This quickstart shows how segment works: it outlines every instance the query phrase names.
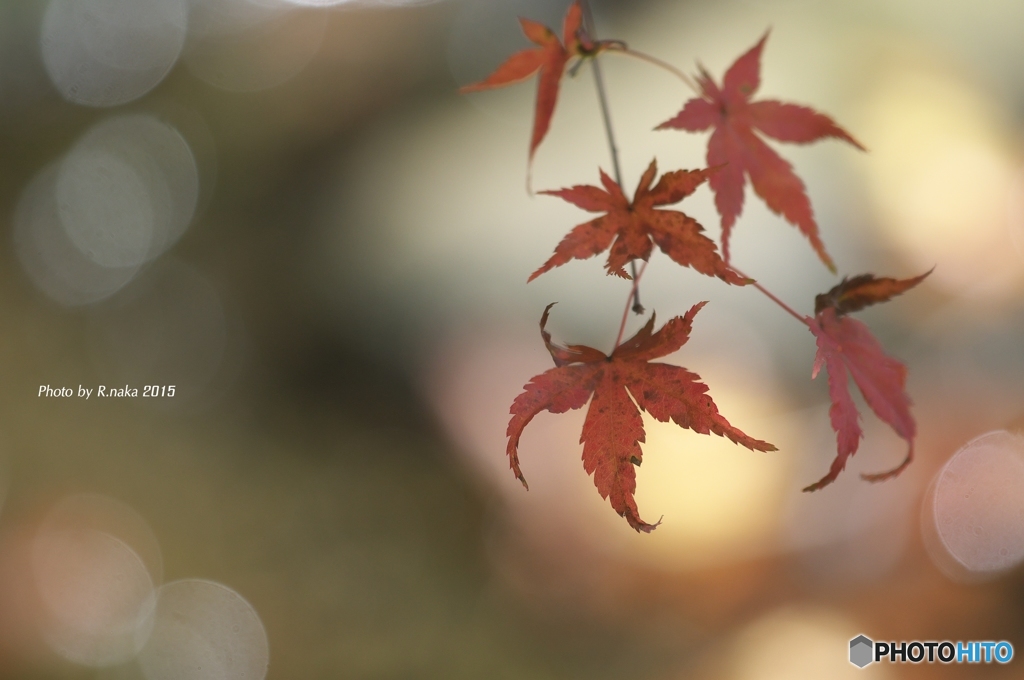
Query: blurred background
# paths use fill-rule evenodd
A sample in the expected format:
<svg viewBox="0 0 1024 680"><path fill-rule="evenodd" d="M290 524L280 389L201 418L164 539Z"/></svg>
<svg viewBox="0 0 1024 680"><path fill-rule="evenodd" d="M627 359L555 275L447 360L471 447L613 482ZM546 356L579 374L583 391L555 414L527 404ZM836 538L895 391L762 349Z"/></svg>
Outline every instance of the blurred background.
<svg viewBox="0 0 1024 680"><path fill-rule="evenodd" d="M652 535L638 535L600 498L580 464L582 411L536 417L521 441L529 493L510 474L504 452L508 407L529 378L551 366L535 325L546 303L558 300L549 327L557 340L610 349L630 284L604 275L601 258L567 264L526 286L526 279L584 213L557 198L527 195L524 186L534 84L459 97L457 87L482 78L525 41L514 18L521 15L559 26L567 0L26 0L0 3L0 355L4 369L0 431L0 676L7 678L494 678L681 679L1019 677L1018 665L849 665L848 641L862 633L875 640L1006 640L1024 646L1024 322L1024 9L1019 1L594 0L598 31L694 73L697 59L717 78L769 28L760 96L809 105L832 116L871 151L834 143L778 147L803 179L839 273L907 277L937 268L917 290L859 315L907 368L918 428L917 461L898 479L872 486L857 476L897 465L906 445L860 403L866 438L838 482L812 495L799 490L824 475L835 451L825 378L810 380L815 344L807 330L751 289L731 288L655 255L640 287L643 303L665 320L706 299L689 343L670 360L702 375L722 413L739 428L780 448L766 455L646 419L648 438L636 496L643 518L664 521ZM654 157L662 170L703 167L707 136L653 131L692 95L678 80L641 62L602 56L628 190ZM803 313L835 282L800 235L749 192L732 241L734 263ZM539 189L595 182L610 163L589 66L565 81L550 133L536 156L532 184ZM717 238L719 222L707 187L681 205ZM99 386L137 388L139 397L97 397Z"/></svg>

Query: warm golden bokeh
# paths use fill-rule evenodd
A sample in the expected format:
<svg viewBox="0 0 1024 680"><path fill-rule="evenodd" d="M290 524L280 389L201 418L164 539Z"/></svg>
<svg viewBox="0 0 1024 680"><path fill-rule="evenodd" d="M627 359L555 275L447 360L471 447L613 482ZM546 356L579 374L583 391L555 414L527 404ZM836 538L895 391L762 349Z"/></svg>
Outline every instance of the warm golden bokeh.
<svg viewBox="0 0 1024 680"><path fill-rule="evenodd" d="M1024 162L1024 141L1008 122L1009 112L942 64L920 64L928 55L908 55L896 51L888 68L878 74L878 82L871 87L862 108L866 137L873 140L871 162L865 166L871 196L885 234L900 251L903 258L919 271L936 265L935 283L954 293L989 295L1006 293L1019 285L1024 263L1013 243L1011 206L1021 189L1015 173Z"/></svg>

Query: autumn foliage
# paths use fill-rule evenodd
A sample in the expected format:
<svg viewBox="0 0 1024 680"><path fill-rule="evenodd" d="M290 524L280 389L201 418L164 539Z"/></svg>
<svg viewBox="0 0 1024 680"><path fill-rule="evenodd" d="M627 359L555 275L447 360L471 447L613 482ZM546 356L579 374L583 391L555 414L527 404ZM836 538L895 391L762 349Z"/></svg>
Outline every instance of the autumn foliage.
<svg viewBox="0 0 1024 680"><path fill-rule="evenodd" d="M512 418L507 430L510 465L517 478L527 485L518 462L518 443L524 428L537 413L544 410L557 413L580 408L590 402L581 437L584 467L592 475L599 492L635 530L649 532L656 526L641 521L633 496L636 484L634 467L641 464L642 452L638 444L646 440L639 408L663 422L672 422L701 434L714 433L756 451L775 451L775 446L751 437L734 427L721 415L698 375L678 366L652 361L680 349L688 340L694 317L706 303L701 301L681 317L675 317L654 333L655 315L631 338L619 344L610 356L590 347L577 345L562 347L553 344L545 328L551 305L546 308L540 321L542 338L556 366L530 380L511 407Z"/></svg>
<svg viewBox="0 0 1024 680"><path fill-rule="evenodd" d="M519 18L523 34L538 47L522 50L512 55L485 80L461 88L461 92L465 93L507 86L529 78L539 71L535 117L529 149L530 162L549 129L559 93L559 86L567 65L575 56L581 59L595 56L602 51L618 43L614 41L595 42L589 39L582 25L582 9L578 0L570 5L563 22L563 36L561 40L550 28L525 18Z"/></svg>
<svg viewBox="0 0 1024 680"><path fill-rule="evenodd" d="M710 183L721 219L723 252L728 263L731 231L743 208L746 177L771 210L799 228L808 239L821 260L834 272L835 266L819 236L817 224L804 186L789 164L767 145L756 133L784 142L808 143L829 137L840 139L862 150L862 146L828 117L805 107L772 100L749 101L760 85L760 58L768 34L727 69L720 88L702 67L697 80L701 90L700 96L689 100L675 117L661 124L658 129L674 128L697 133L714 127L708 143L707 162L710 167L724 166L721 172L714 174Z"/></svg>
<svg viewBox="0 0 1024 680"><path fill-rule="evenodd" d="M816 295L814 317L801 315L730 264L729 242L743 207L747 179L768 208L801 230L819 259L834 273L837 269L820 236L806 188L791 166L761 138L800 144L833 137L864 151L862 145L829 117L804 106L768 99L752 100L760 85L761 59L768 33L734 62L718 85L702 66L694 82L672 66L629 48L620 40L595 40L588 29L587 5L576 0L567 9L561 39L551 29L527 19L519 19L525 36L537 46L515 53L483 81L463 88L463 93L505 86L539 74L533 129L528 149L528 169L549 128L564 73L603 53L632 56L670 70L696 90L679 112L656 128L710 133L706 158L708 169L670 170L659 177L656 161L651 162L630 199L624 192L613 145L614 178L599 169L600 186L582 185L540 192L563 199L597 216L572 228L544 264L529 276L529 281L558 266L607 252L606 272L632 280L629 299L636 300L640 277L635 268L637 260L646 263L656 246L675 263L731 284L755 287L809 329L818 344L811 377L826 369L831 406L828 414L837 439L837 453L828 473L803 490L816 491L834 481L857 449L864 432L849 387L851 377L870 409L908 443L906 458L890 471L861 476L878 482L898 475L912 462L916 429L906 389L907 368L886 353L865 324L847 315L885 301L919 284L928 274L902 280L866 274L845 278L829 291ZM758 453L777 450L774 445L747 435L723 417L696 372L655 360L679 350L689 338L695 316L707 302L696 303L685 315L672 318L655 332L655 315L632 337L622 342L629 302L611 354L584 345L555 345L546 329L551 304L544 310L540 323L542 340L555 366L529 380L510 408L507 453L513 474L526 486L518 455L520 438L527 425L540 412L562 413L589 405L580 438L584 468L592 477L599 493L636 531L649 532L657 526L641 519L634 497L645 435L641 412L702 434L717 434ZM708 182L721 220L721 251L695 219L672 207ZM605 117L610 142L613 133Z"/></svg>
<svg viewBox="0 0 1024 680"><path fill-rule="evenodd" d="M902 363L884 354L881 346L865 324L845 315L875 303L884 302L920 283L929 273L906 280L879 278L867 274L844 280L828 292L816 297L816 315L809 325L816 338L817 350L812 377L816 377L823 366L827 369L831 405L829 414L832 426L837 435L837 455L828 473L820 480L803 490L814 491L832 482L844 468L848 458L856 452L863 434L859 424L859 415L849 392L848 375L852 377L872 411L908 443L908 452L902 464L887 472L861 475L869 481L881 481L897 475L912 461L916 424L910 412L910 401L905 392L907 369Z"/></svg>
<svg viewBox="0 0 1024 680"><path fill-rule="evenodd" d="M621 187L601 170L601 181L605 189L587 185L540 193L557 196L589 212L605 212L603 216L577 226L563 239L547 262L530 276L531 281L541 274L574 258L585 259L611 248L606 266L608 273L629 278L623 267L632 260L648 261L654 243L675 262L709 276L716 276L731 284L745 284L749 281L729 268L718 254L716 244L703 234L703 227L692 218L679 211L655 209L660 206L675 204L693 193L712 173L706 170L680 170L664 174L655 186L651 186L658 169L653 160L640 181L632 201L627 199Z"/></svg>

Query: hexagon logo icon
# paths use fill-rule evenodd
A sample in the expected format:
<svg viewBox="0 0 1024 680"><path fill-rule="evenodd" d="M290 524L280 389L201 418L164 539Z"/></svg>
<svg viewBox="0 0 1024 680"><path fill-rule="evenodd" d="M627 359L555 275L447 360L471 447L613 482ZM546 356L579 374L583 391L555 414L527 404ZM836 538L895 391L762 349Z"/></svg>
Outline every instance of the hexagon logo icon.
<svg viewBox="0 0 1024 680"><path fill-rule="evenodd" d="M851 663L859 668L863 668L873 662L873 641L862 634L850 640L849 659Z"/></svg>

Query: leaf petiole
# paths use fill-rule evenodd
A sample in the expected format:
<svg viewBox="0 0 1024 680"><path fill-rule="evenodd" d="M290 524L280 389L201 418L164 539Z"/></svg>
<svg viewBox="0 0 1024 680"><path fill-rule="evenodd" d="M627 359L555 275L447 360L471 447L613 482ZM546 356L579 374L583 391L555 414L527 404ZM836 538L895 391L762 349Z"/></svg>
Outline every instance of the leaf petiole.
<svg viewBox="0 0 1024 680"><path fill-rule="evenodd" d="M676 67L662 60L642 52L629 48L624 44L619 45L610 45L606 51L610 52L619 53L651 64L671 73L683 82L699 96L703 95L702 91L689 75Z"/></svg>
<svg viewBox="0 0 1024 680"><path fill-rule="evenodd" d="M634 274L630 295L625 306L613 351L618 348L621 343L629 313L631 309L631 302L637 298L637 292L640 278L642 277L649 263L645 261L638 273L635 264L635 259L631 263ZM632 307L633 313L642 314L644 310L642 306L638 312L636 306L639 302L635 302Z"/></svg>
<svg viewBox="0 0 1024 680"><path fill-rule="evenodd" d="M751 284L762 293L799 321L810 328L812 324L808 316L801 315L779 298L773 294L753 278L748 276L734 266L730 265L733 270L739 275L751 280Z"/></svg>

